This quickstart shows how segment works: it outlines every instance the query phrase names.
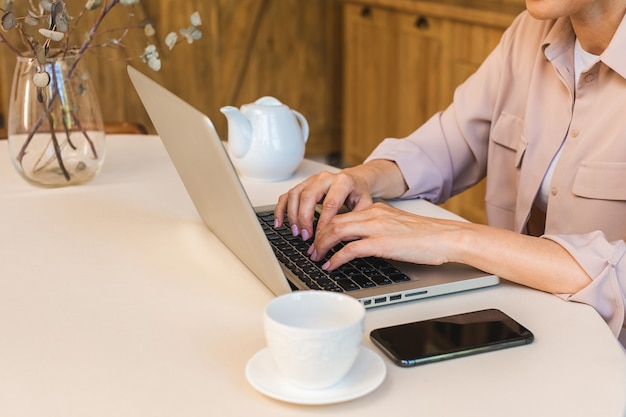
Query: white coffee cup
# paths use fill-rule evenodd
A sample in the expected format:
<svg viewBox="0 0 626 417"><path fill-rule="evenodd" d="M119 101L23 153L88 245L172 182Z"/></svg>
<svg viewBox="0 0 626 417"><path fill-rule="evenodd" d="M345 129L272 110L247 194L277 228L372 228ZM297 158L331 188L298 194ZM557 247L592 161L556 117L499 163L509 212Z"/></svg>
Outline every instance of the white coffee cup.
<svg viewBox="0 0 626 417"><path fill-rule="evenodd" d="M365 309L355 298L339 293L316 291L298 291L275 298L266 305L264 317L265 336L272 356L279 370L288 381L295 386L306 389L321 389L330 387L340 381L348 372L355 362L361 347L364 331Z"/></svg>

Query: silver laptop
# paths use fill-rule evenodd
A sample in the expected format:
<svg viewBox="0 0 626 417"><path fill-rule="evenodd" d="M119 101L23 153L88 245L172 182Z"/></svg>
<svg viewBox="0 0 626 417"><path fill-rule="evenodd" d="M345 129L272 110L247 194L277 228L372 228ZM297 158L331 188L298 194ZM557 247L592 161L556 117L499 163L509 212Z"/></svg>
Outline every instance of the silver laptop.
<svg viewBox="0 0 626 417"><path fill-rule="evenodd" d="M302 246L301 238L291 236L288 232L276 233L271 226L261 224L261 218L271 216L274 207L259 207L253 208L223 145L210 119L181 99L132 67L128 66L130 78L195 206L205 225L276 295L310 288L344 292L360 300L366 308L490 286L499 283L498 277L464 265L454 264L431 266L394 262L384 266L377 265L384 260L368 258L333 274L320 277L319 271L311 271L312 266L294 267L292 258L287 259L272 246L277 235L293 241L288 245ZM293 256L301 260L309 257ZM265 233L275 233L268 238Z"/></svg>

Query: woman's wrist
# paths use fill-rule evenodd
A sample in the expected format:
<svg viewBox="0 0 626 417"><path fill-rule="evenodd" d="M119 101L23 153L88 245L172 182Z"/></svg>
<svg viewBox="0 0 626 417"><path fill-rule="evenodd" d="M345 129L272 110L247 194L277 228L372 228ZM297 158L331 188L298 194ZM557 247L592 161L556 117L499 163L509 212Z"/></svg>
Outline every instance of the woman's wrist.
<svg viewBox="0 0 626 417"><path fill-rule="evenodd" d="M353 172L356 177L364 182L372 197L377 198L389 199L400 197L408 189L403 176L398 166L393 161L379 159L381 160L372 160L352 168L347 168L345 171L349 174Z"/></svg>

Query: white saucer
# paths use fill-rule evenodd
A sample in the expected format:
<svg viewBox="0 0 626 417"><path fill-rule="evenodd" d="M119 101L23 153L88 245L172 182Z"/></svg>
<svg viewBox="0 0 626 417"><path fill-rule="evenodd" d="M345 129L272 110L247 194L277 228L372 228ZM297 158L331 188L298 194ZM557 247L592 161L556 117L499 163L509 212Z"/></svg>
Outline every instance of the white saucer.
<svg viewBox="0 0 626 417"><path fill-rule="evenodd" d="M371 392L381 384L386 375L386 367L380 356L368 348L362 347L354 365L349 372L341 381L329 388L318 390L306 390L292 385L283 379L268 349L264 349L255 354L249 361L246 367L246 376L250 384L258 391L272 398L291 403L312 405L331 404L351 400L365 395Z"/></svg>

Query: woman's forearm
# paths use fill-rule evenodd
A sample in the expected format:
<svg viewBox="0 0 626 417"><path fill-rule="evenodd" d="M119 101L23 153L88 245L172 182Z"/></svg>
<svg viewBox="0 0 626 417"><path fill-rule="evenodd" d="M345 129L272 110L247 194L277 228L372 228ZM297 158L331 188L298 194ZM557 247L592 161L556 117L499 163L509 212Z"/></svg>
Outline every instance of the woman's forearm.
<svg viewBox="0 0 626 417"><path fill-rule="evenodd" d="M458 231L459 235L451 244L455 246L453 250L454 256L451 260L468 264L511 281L552 293L574 294L590 283L591 279L574 258L563 247L551 240L523 235L510 231L482 225L469 224Z"/></svg>

